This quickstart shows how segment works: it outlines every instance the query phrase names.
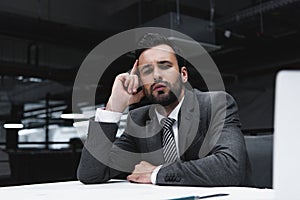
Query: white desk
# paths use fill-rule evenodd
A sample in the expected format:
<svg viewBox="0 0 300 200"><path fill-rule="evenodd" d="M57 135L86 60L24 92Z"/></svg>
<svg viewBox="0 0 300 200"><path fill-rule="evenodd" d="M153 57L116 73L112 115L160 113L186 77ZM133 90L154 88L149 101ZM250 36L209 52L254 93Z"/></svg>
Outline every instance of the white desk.
<svg viewBox="0 0 300 200"><path fill-rule="evenodd" d="M262 199L266 200L274 198L274 191L270 189L242 188L243 187L216 187L212 188L202 187L189 187L167 186L160 186L144 184L136 184L125 181L114 180L110 182L103 184L85 185L77 181L53 183L29 185L8 187L4 187L0 188L0 196L2 200L14 199L25 200L56 200L60 199L65 200L86 200L119 199L140 199L145 200L149 199L153 200L158 199L168 199L194 195L200 195L198 196L220 193L227 193L230 195L228 196L208 198L208 200L242 200L240 199L247 200L258 200Z"/></svg>

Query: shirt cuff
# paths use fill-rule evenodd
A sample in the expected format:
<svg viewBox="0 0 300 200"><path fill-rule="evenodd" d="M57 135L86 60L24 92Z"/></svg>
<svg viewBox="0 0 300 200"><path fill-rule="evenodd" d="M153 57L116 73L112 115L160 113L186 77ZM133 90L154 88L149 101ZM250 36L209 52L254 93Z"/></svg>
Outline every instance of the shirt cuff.
<svg viewBox="0 0 300 200"><path fill-rule="evenodd" d="M96 122L113 123L118 123L120 121L122 114L123 113L110 111L103 109L105 108L97 108L95 115L95 120Z"/></svg>
<svg viewBox="0 0 300 200"><path fill-rule="evenodd" d="M152 184L156 184L156 181L157 175L159 171L162 166L161 164L160 166L156 167L153 171L151 175L151 182Z"/></svg>

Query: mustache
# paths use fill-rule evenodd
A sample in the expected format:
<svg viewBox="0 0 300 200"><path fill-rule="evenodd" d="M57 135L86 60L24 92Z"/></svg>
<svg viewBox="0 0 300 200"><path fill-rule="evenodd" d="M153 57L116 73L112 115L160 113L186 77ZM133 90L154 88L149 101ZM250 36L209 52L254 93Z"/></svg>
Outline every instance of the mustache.
<svg viewBox="0 0 300 200"><path fill-rule="evenodd" d="M151 93L152 92L155 86L155 85L160 84L166 85L165 86L170 88L171 84L167 81L157 80L159 81L156 81L152 84L150 88L151 89Z"/></svg>

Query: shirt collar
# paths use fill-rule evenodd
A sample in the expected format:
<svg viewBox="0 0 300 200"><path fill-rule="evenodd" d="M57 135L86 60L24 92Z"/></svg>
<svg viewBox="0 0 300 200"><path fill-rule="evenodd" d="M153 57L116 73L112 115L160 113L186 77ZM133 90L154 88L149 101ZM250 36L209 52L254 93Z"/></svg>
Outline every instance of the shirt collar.
<svg viewBox="0 0 300 200"><path fill-rule="evenodd" d="M178 117L179 111L183 102L184 98L184 96L178 104L169 115L168 117L176 120L177 121L178 121ZM162 119L166 117L162 115L155 109L155 112L157 116L158 121L161 122Z"/></svg>

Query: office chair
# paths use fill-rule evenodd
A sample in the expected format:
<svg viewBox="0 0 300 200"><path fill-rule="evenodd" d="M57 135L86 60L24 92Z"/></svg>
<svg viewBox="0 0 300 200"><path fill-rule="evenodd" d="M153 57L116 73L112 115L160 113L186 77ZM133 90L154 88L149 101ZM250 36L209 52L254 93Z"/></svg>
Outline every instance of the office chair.
<svg viewBox="0 0 300 200"><path fill-rule="evenodd" d="M254 183L253 187L264 188L272 188L273 162L273 135L258 135L256 136L244 136L251 166L252 170L252 179Z"/></svg>

